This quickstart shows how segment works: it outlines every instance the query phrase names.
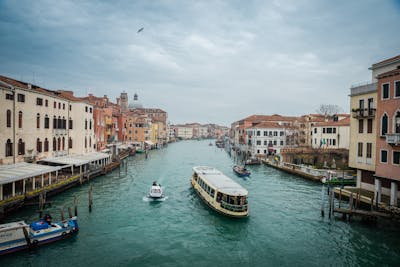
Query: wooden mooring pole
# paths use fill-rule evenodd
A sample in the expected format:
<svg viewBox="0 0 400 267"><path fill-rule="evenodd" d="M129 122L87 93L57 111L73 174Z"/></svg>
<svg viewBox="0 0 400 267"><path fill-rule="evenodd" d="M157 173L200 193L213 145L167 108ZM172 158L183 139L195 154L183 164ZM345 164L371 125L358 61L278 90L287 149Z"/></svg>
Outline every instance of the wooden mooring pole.
<svg viewBox="0 0 400 267"><path fill-rule="evenodd" d="M74 216L78 216L78 210L77 205L78 203L77 196L74 196Z"/></svg>
<svg viewBox="0 0 400 267"><path fill-rule="evenodd" d="M324 198L325 194L324 189L324 183L322 186L321 201L321 216L324 217L324 205L325 207Z"/></svg>
<svg viewBox="0 0 400 267"><path fill-rule="evenodd" d="M92 187L91 185L88 193L89 205L89 212L93 211L92 210L92 206L93 202L92 197Z"/></svg>
<svg viewBox="0 0 400 267"><path fill-rule="evenodd" d="M61 217L61 221L64 221L65 217L64 218L64 213L63 208L58 209L60 210Z"/></svg>

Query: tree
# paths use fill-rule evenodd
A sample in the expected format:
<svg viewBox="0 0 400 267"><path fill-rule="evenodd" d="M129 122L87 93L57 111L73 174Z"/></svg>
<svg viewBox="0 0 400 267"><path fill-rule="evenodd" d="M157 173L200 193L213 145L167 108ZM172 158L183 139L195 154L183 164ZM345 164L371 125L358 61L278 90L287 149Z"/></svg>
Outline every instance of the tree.
<svg viewBox="0 0 400 267"><path fill-rule="evenodd" d="M331 104L321 104L319 108L315 111L319 114L325 115L326 117L330 117L341 112L342 112L342 108L337 105Z"/></svg>

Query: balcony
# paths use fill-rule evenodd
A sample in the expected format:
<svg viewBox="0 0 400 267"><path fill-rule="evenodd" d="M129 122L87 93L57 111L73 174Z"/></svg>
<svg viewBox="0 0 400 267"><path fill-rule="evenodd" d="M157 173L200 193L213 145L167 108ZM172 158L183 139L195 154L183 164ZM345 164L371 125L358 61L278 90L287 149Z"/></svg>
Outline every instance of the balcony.
<svg viewBox="0 0 400 267"><path fill-rule="evenodd" d="M390 145L400 145L400 133L397 133L393 134L386 134L386 143Z"/></svg>
<svg viewBox="0 0 400 267"><path fill-rule="evenodd" d="M65 129L53 129L53 135L65 135L67 134L67 130Z"/></svg>
<svg viewBox="0 0 400 267"><path fill-rule="evenodd" d="M352 117L357 119L374 118L375 118L376 110L375 108L369 108L371 109L365 108L358 108L356 109L352 109Z"/></svg>

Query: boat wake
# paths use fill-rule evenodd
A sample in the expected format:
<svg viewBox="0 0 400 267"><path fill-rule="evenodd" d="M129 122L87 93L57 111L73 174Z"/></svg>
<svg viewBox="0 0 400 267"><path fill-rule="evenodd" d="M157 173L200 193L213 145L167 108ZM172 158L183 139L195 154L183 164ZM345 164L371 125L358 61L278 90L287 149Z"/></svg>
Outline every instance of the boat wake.
<svg viewBox="0 0 400 267"><path fill-rule="evenodd" d="M148 202L162 202L168 199L168 197L167 196L160 198L153 198L146 196L144 196L143 199L143 201Z"/></svg>

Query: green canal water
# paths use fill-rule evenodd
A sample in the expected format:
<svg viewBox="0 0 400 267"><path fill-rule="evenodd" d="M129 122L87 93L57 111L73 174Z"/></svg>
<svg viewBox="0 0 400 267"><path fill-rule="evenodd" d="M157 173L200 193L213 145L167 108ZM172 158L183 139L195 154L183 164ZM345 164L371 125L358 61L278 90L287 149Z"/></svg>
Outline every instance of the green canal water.
<svg viewBox="0 0 400 267"><path fill-rule="evenodd" d="M349 223L338 219L331 221L320 216L321 185L265 166L251 166L252 176L246 180L235 176L232 171L233 162L226 152L213 146L208 146L209 141L186 141L173 144L164 149L151 151L148 160L142 154L129 158L127 174L117 171L95 179L89 184L74 188L50 199L52 206L48 210L56 220L60 218L58 208L73 206L73 197L78 195L80 232L74 237L35 249L1 257L0 266L378 266L400 266L400 228L388 223L383 223L373 226L356 221ZM194 165L208 165L216 167L249 190L250 217L243 220L230 219L215 213L203 204L190 185L190 177ZM154 179L164 186L168 199L163 202L148 202L143 199ZM12 214L6 221L24 220L30 222L38 218L33 206ZM90 214L87 205L89 185L93 186L94 210Z"/></svg>

